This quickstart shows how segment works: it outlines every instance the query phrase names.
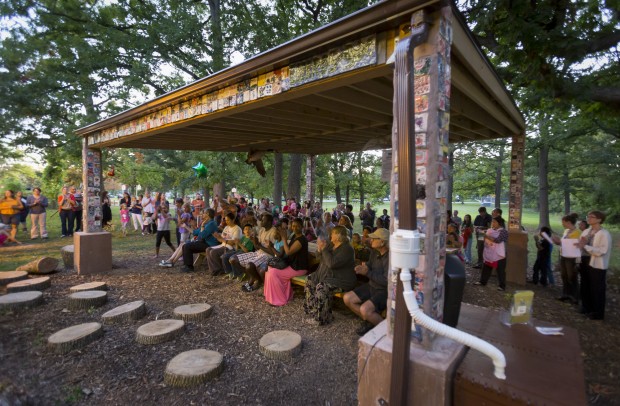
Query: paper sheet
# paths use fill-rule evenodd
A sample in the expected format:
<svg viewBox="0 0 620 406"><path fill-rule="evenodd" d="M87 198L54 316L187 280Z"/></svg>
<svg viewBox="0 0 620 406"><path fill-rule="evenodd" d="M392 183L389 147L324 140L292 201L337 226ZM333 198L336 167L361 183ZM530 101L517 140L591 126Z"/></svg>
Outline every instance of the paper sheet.
<svg viewBox="0 0 620 406"><path fill-rule="evenodd" d="M574 245L580 241L577 239L561 239L561 255L566 258L577 258L581 257L581 250Z"/></svg>

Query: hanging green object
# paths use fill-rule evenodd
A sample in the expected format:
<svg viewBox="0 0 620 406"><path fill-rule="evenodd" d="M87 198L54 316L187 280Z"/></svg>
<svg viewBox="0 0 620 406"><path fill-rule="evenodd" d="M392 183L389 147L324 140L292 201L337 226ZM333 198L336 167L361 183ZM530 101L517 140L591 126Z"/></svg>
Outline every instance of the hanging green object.
<svg viewBox="0 0 620 406"><path fill-rule="evenodd" d="M194 170L194 173L197 178L206 178L207 176L207 168L201 162L197 162L199 163L191 168Z"/></svg>

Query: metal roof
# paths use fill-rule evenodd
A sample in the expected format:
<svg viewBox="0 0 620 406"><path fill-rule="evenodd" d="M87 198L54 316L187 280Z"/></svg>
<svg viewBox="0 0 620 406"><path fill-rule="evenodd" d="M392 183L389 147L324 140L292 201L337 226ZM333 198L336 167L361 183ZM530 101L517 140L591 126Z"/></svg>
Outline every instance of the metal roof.
<svg viewBox="0 0 620 406"><path fill-rule="evenodd" d="M95 147L113 147L226 151L273 150L285 153L319 154L391 147L393 85L392 80L392 65L386 63L393 49L394 42L406 27L413 12L423 7L438 8L440 1L400 1L388 0L367 8L254 57L131 109L77 130L78 135L87 137L89 145ZM524 133L525 125L523 117L454 6L455 17L452 23L450 123L450 142L459 142L508 137Z"/></svg>

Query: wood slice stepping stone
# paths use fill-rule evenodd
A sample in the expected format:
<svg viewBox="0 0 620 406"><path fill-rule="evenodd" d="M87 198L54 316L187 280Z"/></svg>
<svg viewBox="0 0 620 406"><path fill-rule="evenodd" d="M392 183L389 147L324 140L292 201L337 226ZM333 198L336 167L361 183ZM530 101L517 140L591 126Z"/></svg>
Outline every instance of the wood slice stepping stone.
<svg viewBox="0 0 620 406"><path fill-rule="evenodd" d="M72 310L79 310L88 309L92 307L99 307L103 305L107 302L107 292L101 291L81 291L69 295L69 303L68 307Z"/></svg>
<svg viewBox="0 0 620 406"><path fill-rule="evenodd" d="M141 344L156 344L171 340L182 333L184 326L184 321L175 319L164 319L151 322L143 325L138 328L136 336L136 341Z"/></svg>
<svg viewBox="0 0 620 406"><path fill-rule="evenodd" d="M164 382L170 386L181 387L187 387L197 385L220 375L223 369L223 357L219 352L203 349L196 349L181 353L174 357L167 365L164 376Z"/></svg>
<svg viewBox="0 0 620 406"><path fill-rule="evenodd" d="M115 308L103 314L102 317L104 324L108 324L119 323L133 320L137 320L143 317L146 313L145 301L139 300L122 305Z"/></svg>
<svg viewBox="0 0 620 406"><path fill-rule="evenodd" d="M0 309L8 309L13 310L17 309L28 308L36 306L42 303L43 299L43 293L39 291L27 291L25 292L11 293L1 296L0 297Z"/></svg>
<svg viewBox="0 0 620 406"><path fill-rule="evenodd" d="M278 330L265 334L259 341L260 352L269 358L279 360L287 360L291 359L299 353L301 349L302 340L300 334L285 330Z"/></svg>
<svg viewBox="0 0 620 406"><path fill-rule="evenodd" d="M61 248L60 251L63 262L65 269L70 269L74 267L74 245L68 245Z"/></svg>
<svg viewBox="0 0 620 406"><path fill-rule="evenodd" d="M59 262L57 259L49 257L42 257L38 259L16 268L17 271L24 271L28 273L35 274L48 274L55 271L57 267Z"/></svg>
<svg viewBox="0 0 620 406"><path fill-rule="evenodd" d="M45 277L34 278L32 279L27 279L20 281L14 282L7 285L7 292L12 293L26 291L40 291L48 288L51 286L51 282L50 277L45 276Z"/></svg>
<svg viewBox="0 0 620 406"><path fill-rule="evenodd" d="M28 278L28 273L25 271L9 271L7 272L0 272L0 285L7 285L11 283L26 279Z"/></svg>
<svg viewBox="0 0 620 406"><path fill-rule="evenodd" d="M104 282L90 282L71 287L70 290L71 292L90 291L95 291L93 290L102 291L107 291L108 287L106 283Z"/></svg>
<svg viewBox="0 0 620 406"><path fill-rule="evenodd" d="M57 353L65 354L75 349L81 348L101 337L103 334L103 329L101 323L91 322L68 327L53 334L48 338L48 346Z"/></svg>
<svg viewBox="0 0 620 406"><path fill-rule="evenodd" d="M209 317L212 312L212 306L205 303L200 303L196 304L192 304L179 306L174 309L174 314L179 317L186 322L191 321L200 321L205 319Z"/></svg>

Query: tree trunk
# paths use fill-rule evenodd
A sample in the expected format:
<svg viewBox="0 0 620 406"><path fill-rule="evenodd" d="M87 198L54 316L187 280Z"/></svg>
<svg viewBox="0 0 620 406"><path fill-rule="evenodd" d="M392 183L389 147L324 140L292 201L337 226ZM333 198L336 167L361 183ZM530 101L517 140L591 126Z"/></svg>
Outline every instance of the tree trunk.
<svg viewBox="0 0 620 406"><path fill-rule="evenodd" d="M496 169L495 184L495 207L500 209L501 205L502 178L502 171L503 163L505 152L505 141L501 141L497 163Z"/></svg>
<svg viewBox="0 0 620 406"><path fill-rule="evenodd" d="M287 198L294 197L298 203L300 202L301 190L301 168L303 163L301 154L291 154L290 157L291 158L288 177L287 188L288 194Z"/></svg>
<svg viewBox="0 0 620 406"><path fill-rule="evenodd" d="M314 200L316 185L316 179L315 175L316 169L316 155L307 155L306 172L306 189L305 200L311 202Z"/></svg>
<svg viewBox="0 0 620 406"><path fill-rule="evenodd" d="M365 196L364 181L362 163L362 152L357 152L356 155L358 174L358 184L360 196L360 205L363 206L365 205Z"/></svg>
<svg viewBox="0 0 620 406"><path fill-rule="evenodd" d="M211 17L211 27L212 33L210 37L213 49L212 55L212 65L213 69L212 73L224 69L227 65L224 60L224 43L221 19L221 0L208 0Z"/></svg>
<svg viewBox="0 0 620 406"><path fill-rule="evenodd" d="M340 204L342 200L340 184L336 184L335 187L335 195L337 204Z"/></svg>
<svg viewBox="0 0 620 406"><path fill-rule="evenodd" d="M321 204L322 207L324 196L324 186L321 184L319 187L319 201Z"/></svg>
<svg viewBox="0 0 620 406"><path fill-rule="evenodd" d="M220 199L223 199L227 197L225 194L225 186L224 181L223 181L216 183L213 187L213 194L219 196Z"/></svg>
<svg viewBox="0 0 620 406"><path fill-rule="evenodd" d="M542 144L540 148L539 157L539 169L538 173L540 186L539 191L539 226L549 226L549 207L548 196L549 192L548 175L548 166L549 148L548 144Z"/></svg>
<svg viewBox="0 0 620 406"><path fill-rule="evenodd" d="M281 153L275 153L274 158L274 184L273 197L274 205L281 207L282 197L282 186L283 158Z"/></svg>
<svg viewBox="0 0 620 406"><path fill-rule="evenodd" d="M347 204L348 205L350 201L350 184L347 183L345 193L345 204Z"/></svg>
<svg viewBox="0 0 620 406"><path fill-rule="evenodd" d="M565 166L563 172L563 180L562 184L563 184L564 206L564 213L568 215L571 211L570 188L570 181L569 176L568 169L565 164Z"/></svg>

